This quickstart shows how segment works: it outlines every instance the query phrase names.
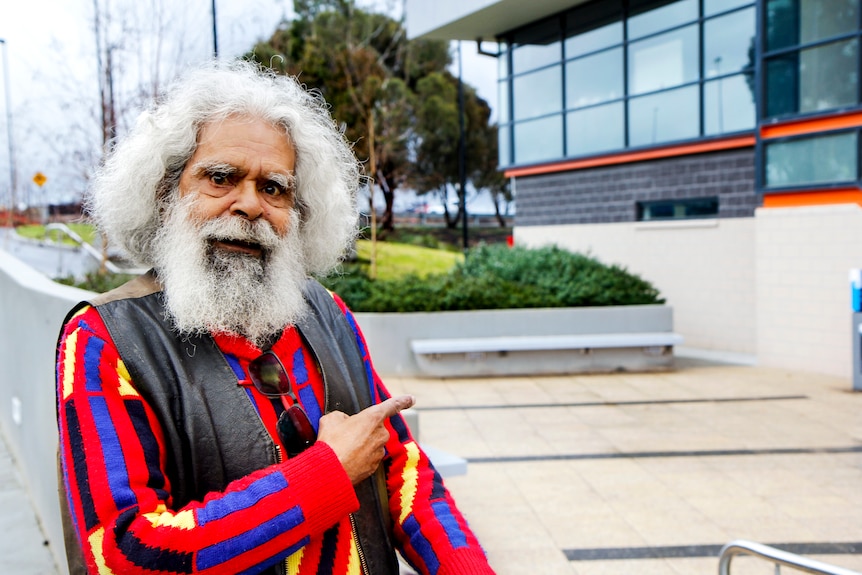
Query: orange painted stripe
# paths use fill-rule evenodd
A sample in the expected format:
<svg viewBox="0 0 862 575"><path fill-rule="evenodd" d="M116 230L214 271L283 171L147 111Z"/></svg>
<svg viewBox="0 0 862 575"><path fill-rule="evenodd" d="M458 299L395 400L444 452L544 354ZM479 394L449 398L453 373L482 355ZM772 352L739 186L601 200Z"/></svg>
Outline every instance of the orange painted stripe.
<svg viewBox="0 0 862 575"><path fill-rule="evenodd" d="M504 171L505 177L516 177L554 173L594 167L613 165L650 160L747 147L755 146L755 137L752 135L666 147L633 152L628 152L584 159L558 162L536 166L520 168L512 168Z"/></svg>
<svg viewBox="0 0 862 575"><path fill-rule="evenodd" d="M855 203L862 206L862 190L855 188L833 189L828 190L773 194L763 194L763 207L769 208L786 207L793 207Z"/></svg>
<svg viewBox="0 0 862 575"><path fill-rule="evenodd" d="M847 114L801 120L772 125L761 125L761 139L767 139L801 135L833 130L851 128L862 126L862 111Z"/></svg>

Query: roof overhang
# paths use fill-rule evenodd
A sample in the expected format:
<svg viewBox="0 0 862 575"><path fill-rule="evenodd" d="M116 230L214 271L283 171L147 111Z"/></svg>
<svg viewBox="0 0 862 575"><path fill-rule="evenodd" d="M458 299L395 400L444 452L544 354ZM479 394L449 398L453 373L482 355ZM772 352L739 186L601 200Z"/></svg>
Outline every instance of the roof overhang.
<svg viewBox="0 0 862 575"><path fill-rule="evenodd" d="M406 19L408 35L413 38L420 38L454 40L474 40L478 39L493 40L503 33L541 19L582 3L587 0L502 0L498 1L478 0L407 0Z"/></svg>

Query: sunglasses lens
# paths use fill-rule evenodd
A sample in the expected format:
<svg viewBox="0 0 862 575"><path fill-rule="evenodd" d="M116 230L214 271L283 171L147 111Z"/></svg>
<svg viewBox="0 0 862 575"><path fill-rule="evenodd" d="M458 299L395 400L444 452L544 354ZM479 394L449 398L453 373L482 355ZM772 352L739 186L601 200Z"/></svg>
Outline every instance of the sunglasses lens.
<svg viewBox="0 0 862 575"><path fill-rule="evenodd" d="M262 393L268 396L275 396L290 393L290 384L285 371L279 359L272 352L267 352L249 363L249 375L257 389Z"/></svg>
<svg viewBox="0 0 862 575"><path fill-rule="evenodd" d="M280 438L285 448L290 456L294 456L299 454L312 445L316 439L316 433L305 411L299 405L293 405L281 414L277 423L277 430Z"/></svg>

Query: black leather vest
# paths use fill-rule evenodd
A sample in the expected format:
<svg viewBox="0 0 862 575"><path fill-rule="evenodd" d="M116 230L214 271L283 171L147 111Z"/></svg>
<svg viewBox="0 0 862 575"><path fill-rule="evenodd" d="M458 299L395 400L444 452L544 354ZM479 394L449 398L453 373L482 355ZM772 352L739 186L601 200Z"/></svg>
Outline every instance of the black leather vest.
<svg viewBox="0 0 862 575"><path fill-rule="evenodd" d="M190 502L202 500L207 493L224 490L230 482L279 461L276 446L225 358L209 335L179 338L167 323L161 288L151 272L119 288L76 306L66 319L86 304L96 306L138 391L158 417L164 433L168 477L170 481L173 507L178 509ZM325 412L340 411L352 415L371 404L367 375L354 334L341 311L323 287L310 279L303 290L311 311L297 329L322 368L325 391ZM384 473L381 465L376 474L355 486L361 509L353 515L357 541L371 575L399 573L393 548ZM72 574L73 556L80 562L80 549L69 550L71 525L64 520L68 557ZM279 565L268 572L284 573L284 565Z"/></svg>

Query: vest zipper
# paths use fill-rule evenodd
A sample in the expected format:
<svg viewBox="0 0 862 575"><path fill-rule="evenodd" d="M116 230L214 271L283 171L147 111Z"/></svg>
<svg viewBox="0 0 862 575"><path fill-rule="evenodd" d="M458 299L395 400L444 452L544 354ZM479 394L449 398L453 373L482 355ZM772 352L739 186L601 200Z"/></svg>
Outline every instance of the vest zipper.
<svg viewBox="0 0 862 575"><path fill-rule="evenodd" d="M360 563L361 572L366 575L370 574L364 552L362 548L357 534L358 531L355 518L352 512L349 516L351 527L351 534L355 542Z"/></svg>

